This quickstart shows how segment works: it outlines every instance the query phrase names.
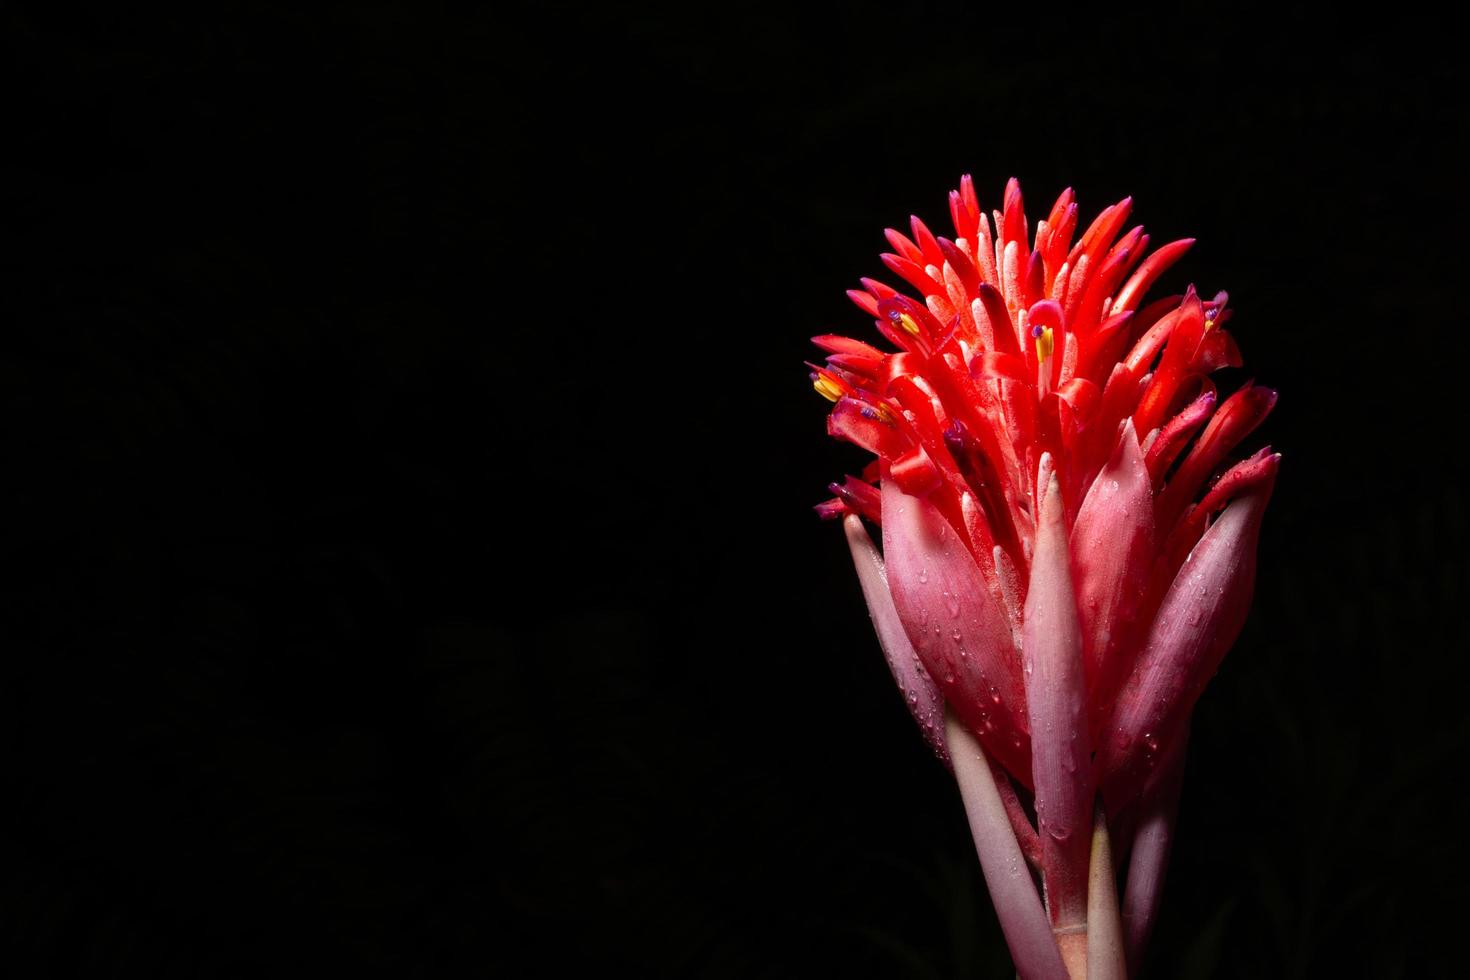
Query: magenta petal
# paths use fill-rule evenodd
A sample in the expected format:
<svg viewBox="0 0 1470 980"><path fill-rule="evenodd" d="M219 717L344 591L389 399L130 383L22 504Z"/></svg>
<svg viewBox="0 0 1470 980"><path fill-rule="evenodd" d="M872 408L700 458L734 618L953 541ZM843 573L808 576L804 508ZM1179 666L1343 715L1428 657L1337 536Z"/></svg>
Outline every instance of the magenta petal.
<svg viewBox="0 0 1470 980"><path fill-rule="evenodd" d="M985 881L1019 976L1028 980L1067 980L1068 974L1002 802L986 756L968 725L951 713L946 726L956 776Z"/></svg>
<svg viewBox="0 0 1470 980"><path fill-rule="evenodd" d="M905 494L893 480L885 479L882 486L883 550L891 596L909 638L922 663L960 718L980 736L988 752L1025 785L1030 786L1030 750L1024 716L1025 702L1011 629L1001 602L990 589L973 557L940 512L927 500Z"/></svg>
<svg viewBox="0 0 1470 980"><path fill-rule="evenodd" d="M883 560L858 516L850 514L844 520L844 527L859 580L881 648L897 685L925 737L941 759L949 763L949 754L944 737L944 700L937 686L920 661L904 630L890 593Z"/></svg>
<svg viewBox="0 0 1470 980"><path fill-rule="evenodd" d="M1055 927L1085 927L1093 805L1090 741L1087 728L1081 631L1072 580L1062 498L1057 478L1051 475L1041 500L1028 593L1024 608L1023 641L1025 687L1032 740L1032 766L1048 908Z"/></svg>
<svg viewBox="0 0 1470 980"><path fill-rule="evenodd" d="M1197 544L1177 574L1160 607L1139 660L1120 695L1099 756L1099 768L1111 810L1132 800L1157 762L1161 745L1168 747L1244 624L1254 583L1256 545L1264 512L1274 484L1274 475L1229 504Z"/></svg>
<svg viewBox="0 0 1470 980"><path fill-rule="evenodd" d="M1126 420L1111 458L1092 484L1080 506L1070 539L1077 579L1077 597L1082 626L1089 703L1096 706L1109 704L1126 666L1120 646L1134 620L1147 587L1154 539L1152 484L1131 420ZM1094 732L1105 719L1094 719Z"/></svg>

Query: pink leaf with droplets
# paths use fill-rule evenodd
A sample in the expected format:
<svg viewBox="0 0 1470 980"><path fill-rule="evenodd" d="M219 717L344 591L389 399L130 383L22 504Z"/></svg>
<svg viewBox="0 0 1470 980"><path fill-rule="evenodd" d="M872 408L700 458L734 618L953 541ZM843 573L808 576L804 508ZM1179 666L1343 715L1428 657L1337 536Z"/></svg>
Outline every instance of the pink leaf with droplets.
<svg viewBox="0 0 1470 980"><path fill-rule="evenodd" d="M979 734L987 749L1026 785L1030 786L1029 745L1025 724L1025 701L1019 674L1019 660L1003 605L989 588L975 559L938 509L926 499L904 493L894 480L882 481L883 546L890 591L909 638L922 663L965 722Z"/></svg>
<svg viewBox="0 0 1470 980"><path fill-rule="evenodd" d="M1244 623L1254 583L1256 545L1264 512L1274 484L1273 476L1251 488L1249 492L1230 503L1201 539L1177 573L1157 613L1139 659L1121 693L1099 753L1098 763L1102 784L1111 809L1124 805L1135 796L1158 759L1159 746L1175 738L1208 680L1213 675Z"/></svg>
<svg viewBox="0 0 1470 980"><path fill-rule="evenodd" d="M1113 455L1087 491L1071 534L1071 547L1077 574L1077 593L1083 630L1086 667L1091 704L1107 704L1120 678L1122 643L1139 610L1148 584L1154 545L1152 484L1131 421L1124 420ZM1095 718L1092 731L1096 734L1102 719Z"/></svg>
<svg viewBox="0 0 1470 980"><path fill-rule="evenodd" d="M907 637L890 593L883 559L857 515L848 515L844 520L844 528L861 586L882 651L906 704L925 737L942 760L949 761L949 753L944 738L944 700L932 678L924 668Z"/></svg>
<svg viewBox="0 0 1470 980"><path fill-rule="evenodd" d="M1043 487L1030 579L1023 617L1024 682L1032 740L1032 770L1049 910L1054 927L1085 926L1091 822L1093 803L1089 741L1087 729L1081 632L1071 573L1062 497L1057 479L1053 474Z"/></svg>

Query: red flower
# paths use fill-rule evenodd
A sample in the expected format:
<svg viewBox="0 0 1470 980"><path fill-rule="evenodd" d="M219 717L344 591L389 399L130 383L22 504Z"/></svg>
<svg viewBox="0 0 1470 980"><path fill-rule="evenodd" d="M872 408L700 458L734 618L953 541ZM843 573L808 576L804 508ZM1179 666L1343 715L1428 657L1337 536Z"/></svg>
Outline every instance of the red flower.
<svg viewBox="0 0 1470 980"><path fill-rule="evenodd" d="M1192 290L1140 306L1153 282L1188 250L1193 240L1173 241L1150 254L1142 226L1121 234L1132 207L1128 198L1104 210L1081 235L1072 191L1064 191L1029 241L1019 185L1012 179L992 228L966 175L949 199L955 238L937 237L916 217L909 237L890 229L884 264L921 295L922 302L868 278L851 296L895 351L832 334L813 338L828 355L812 376L816 390L833 402L828 430L877 456L862 474L831 485L836 497L818 508L825 517L846 516L848 535L884 650L920 725L942 757L974 740L999 768L995 788L1018 843L1041 867L1050 924L1070 969L1085 955L1095 800L1101 796L1113 834L1145 828L1170 783L1193 705L1243 624L1253 584L1255 544L1280 457L1264 449L1209 479L1274 406L1275 392L1249 383L1221 401L1209 375L1242 362L1227 324L1226 293L1204 301ZM882 555L872 546L860 517L882 526ZM1044 954L1017 965L1042 975L1055 966ZM1033 793L1038 827L1032 828L1020 797ZM971 763L953 760L963 790ZM1006 932L1016 953L1020 926L1011 921ZM1152 907L1137 910L1145 934Z"/></svg>

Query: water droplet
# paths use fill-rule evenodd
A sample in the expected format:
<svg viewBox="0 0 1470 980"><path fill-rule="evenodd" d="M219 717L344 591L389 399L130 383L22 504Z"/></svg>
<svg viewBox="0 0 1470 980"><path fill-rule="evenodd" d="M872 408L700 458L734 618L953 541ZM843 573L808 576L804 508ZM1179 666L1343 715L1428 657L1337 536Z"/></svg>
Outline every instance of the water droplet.
<svg viewBox="0 0 1470 980"><path fill-rule="evenodd" d="M1155 736L1151 733L1145 733L1143 737L1143 743L1149 753L1154 753L1158 751L1158 742Z"/></svg>
<svg viewBox="0 0 1470 980"><path fill-rule="evenodd" d="M928 578L927 569L921 569L919 573L919 582L922 584L927 584Z"/></svg>

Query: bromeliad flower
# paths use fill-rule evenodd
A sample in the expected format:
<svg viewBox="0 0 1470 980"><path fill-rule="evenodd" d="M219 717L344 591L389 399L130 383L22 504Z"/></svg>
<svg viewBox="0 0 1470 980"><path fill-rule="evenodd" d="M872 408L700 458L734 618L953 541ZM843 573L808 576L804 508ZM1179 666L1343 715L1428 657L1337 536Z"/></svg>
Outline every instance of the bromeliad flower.
<svg viewBox="0 0 1470 980"><path fill-rule="evenodd" d="M817 508L824 517L841 517L883 651L918 723L959 784L986 879L1016 965L1024 977L1121 978L1137 967L1157 905L1173 824L1189 716L1198 697L1242 627L1253 585L1256 542L1280 457L1264 449L1210 478L1273 407L1276 393L1250 383L1221 400L1209 375L1241 364L1223 292L1206 301L1192 290L1141 305L1153 282L1188 250L1193 240L1173 241L1150 254L1142 226L1122 234L1132 200L1107 207L1075 241L1079 207L1065 190L1030 240L1019 185L1012 179L991 227L967 175L949 200L955 238L937 237L916 217L909 237L890 229L884 264L923 297L916 300L872 279L849 294L895 351L833 334L813 338L828 356L811 374L816 390L832 402L828 431L876 455L862 474L831 485L836 497ZM1109 841L1123 842L1128 863L1121 911ZM862 522L882 526L881 555ZM1022 859L1040 879L1044 902Z"/></svg>

